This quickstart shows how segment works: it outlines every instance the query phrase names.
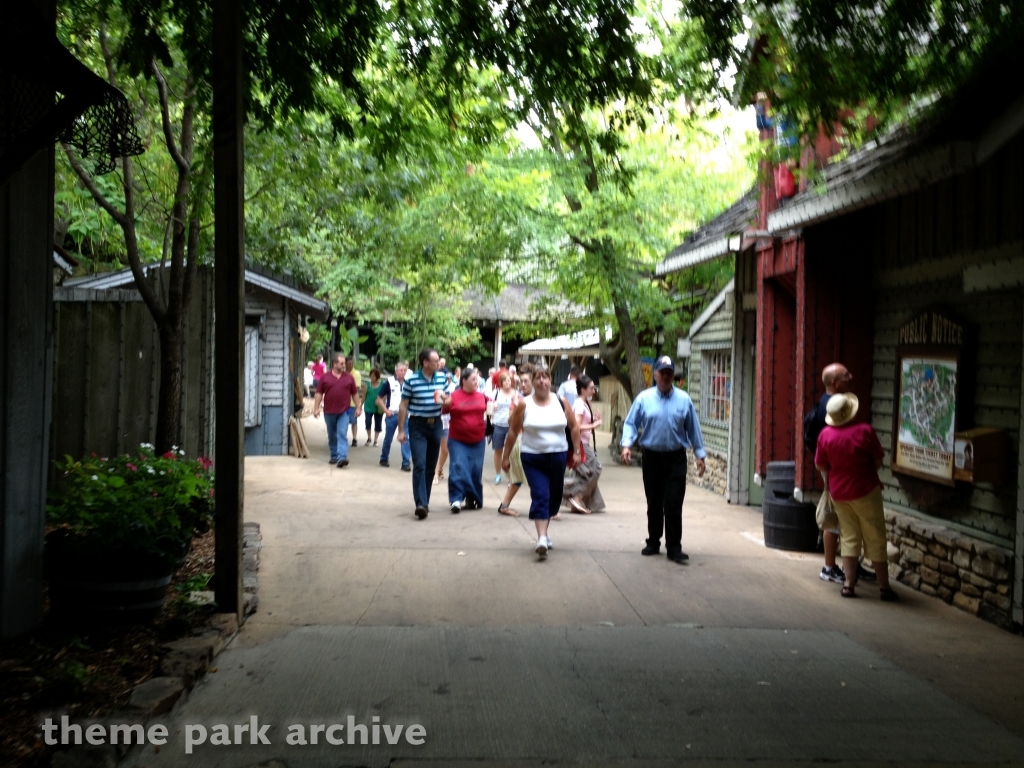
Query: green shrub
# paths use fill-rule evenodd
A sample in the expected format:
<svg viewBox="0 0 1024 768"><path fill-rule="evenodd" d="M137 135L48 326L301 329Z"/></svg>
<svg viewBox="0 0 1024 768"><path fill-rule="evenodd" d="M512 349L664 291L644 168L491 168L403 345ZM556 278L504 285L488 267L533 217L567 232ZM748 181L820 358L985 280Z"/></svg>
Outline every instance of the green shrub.
<svg viewBox="0 0 1024 768"><path fill-rule="evenodd" d="M157 456L151 444L143 444L132 453L109 458L95 456L77 461L69 456L55 466L61 475L50 492L47 513L49 526L59 530L68 544L79 550L147 553L170 564L181 560L194 533L206 531L213 522L214 502L214 475L210 458L186 460L178 448Z"/></svg>

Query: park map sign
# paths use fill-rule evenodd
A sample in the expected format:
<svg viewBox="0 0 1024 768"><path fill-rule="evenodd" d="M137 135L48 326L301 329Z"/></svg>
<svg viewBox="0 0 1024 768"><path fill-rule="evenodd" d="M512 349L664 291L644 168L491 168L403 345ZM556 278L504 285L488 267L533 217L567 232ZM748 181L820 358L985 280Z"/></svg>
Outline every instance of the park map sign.
<svg viewBox="0 0 1024 768"><path fill-rule="evenodd" d="M954 486L954 454L961 357L960 352L964 342L964 330L961 324L935 311L927 311L900 328L897 354L892 471Z"/></svg>

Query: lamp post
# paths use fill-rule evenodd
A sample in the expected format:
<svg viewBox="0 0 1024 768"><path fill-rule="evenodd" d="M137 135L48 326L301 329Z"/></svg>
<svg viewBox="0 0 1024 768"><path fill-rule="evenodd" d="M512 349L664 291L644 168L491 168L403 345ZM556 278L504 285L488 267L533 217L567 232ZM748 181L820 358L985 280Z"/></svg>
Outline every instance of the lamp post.
<svg viewBox="0 0 1024 768"><path fill-rule="evenodd" d="M663 326L658 326L655 331L656 358L661 357L665 336Z"/></svg>
<svg viewBox="0 0 1024 768"><path fill-rule="evenodd" d="M338 323L337 318L332 318L330 322L331 328L331 333L330 348L328 357L332 359L336 348L336 335Z"/></svg>

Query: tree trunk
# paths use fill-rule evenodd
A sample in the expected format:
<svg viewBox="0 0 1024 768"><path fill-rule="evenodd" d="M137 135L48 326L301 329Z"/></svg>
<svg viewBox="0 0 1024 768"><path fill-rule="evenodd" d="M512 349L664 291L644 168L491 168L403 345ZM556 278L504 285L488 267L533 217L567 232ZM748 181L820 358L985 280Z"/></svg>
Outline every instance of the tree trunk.
<svg viewBox="0 0 1024 768"><path fill-rule="evenodd" d="M181 408L182 378L183 359L182 352L182 315L179 315L175 323L162 323L159 329L160 349L160 385L157 409L157 423L155 449L158 454L162 454L170 450L174 446L182 447Z"/></svg>
<svg viewBox="0 0 1024 768"><path fill-rule="evenodd" d="M634 398L647 386L642 373L638 338L635 327L627 309L618 297L613 297L613 306L625 352L629 369L630 389L630 398Z"/></svg>

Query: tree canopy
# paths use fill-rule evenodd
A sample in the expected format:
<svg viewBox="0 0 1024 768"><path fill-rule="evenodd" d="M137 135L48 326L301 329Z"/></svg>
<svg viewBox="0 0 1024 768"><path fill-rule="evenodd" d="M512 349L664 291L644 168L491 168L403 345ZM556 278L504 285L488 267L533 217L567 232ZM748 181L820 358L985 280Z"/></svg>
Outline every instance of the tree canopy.
<svg viewBox="0 0 1024 768"><path fill-rule="evenodd" d="M719 82L727 83L734 72L732 98L741 103L751 103L758 93L766 94L802 136L814 136L820 128L841 125L854 142L864 131L866 113L876 118L869 124L881 128L906 115L908 110L956 90L990 61L1020 44L1024 38L1024 4L1016 0L773 0L755 3L742 0L684 0L685 13L700 24L707 58Z"/></svg>

